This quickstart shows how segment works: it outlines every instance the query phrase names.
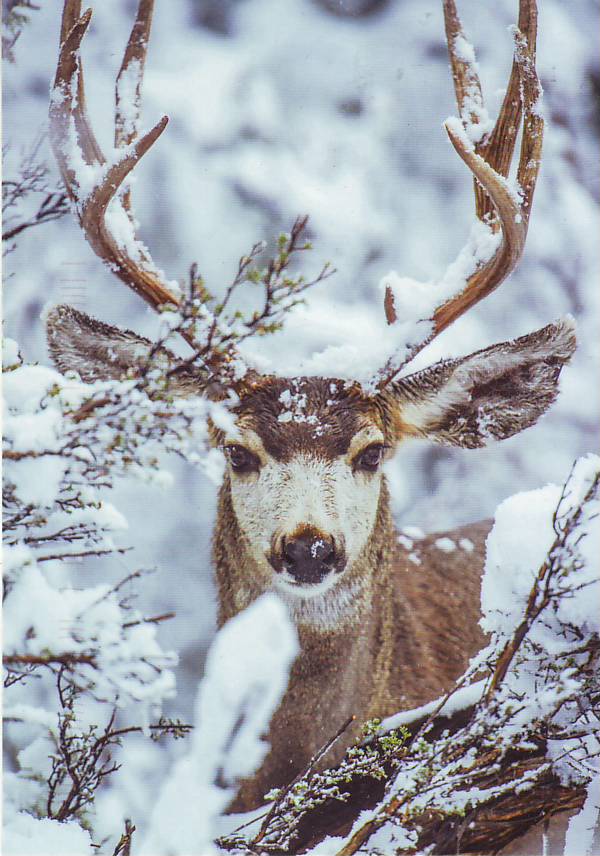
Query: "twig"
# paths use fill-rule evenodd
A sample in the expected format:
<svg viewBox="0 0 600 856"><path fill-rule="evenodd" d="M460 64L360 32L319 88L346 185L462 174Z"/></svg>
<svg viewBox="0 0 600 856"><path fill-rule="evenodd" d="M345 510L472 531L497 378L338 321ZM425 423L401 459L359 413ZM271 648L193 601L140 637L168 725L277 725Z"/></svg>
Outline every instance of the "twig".
<svg viewBox="0 0 600 856"><path fill-rule="evenodd" d="M136 626L143 624L157 624L170 619L176 617L176 612L169 612L156 616L147 618L143 618L139 620L124 623L122 626L124 628L128 628Z"/></svg>
<svg viewBox="0 0 600 856"><path fill-rule="evenodd" d="M260 843L268 832L268 827L271 820L281 806L293 787L301 780L309 776L323 756L327 753L355 720L355 716L353 715L346 720L338 730L315 754L310 760L305 769L294 778L286 787L274 803L267 815L257 835L252 841L252 845L256 845Z"/></svg>
<svg viewBox="0 0 600 856"><path fill-rule="evenodd" d="M94 656L90 654L58 654L42 655L15 654L11 655L3 655L3 665L9 666L18 665L36 666L37 665L48 666L53 665L62 666L68 669L72 668L78 664L87 664L96 667L96 660Z"/></svg>

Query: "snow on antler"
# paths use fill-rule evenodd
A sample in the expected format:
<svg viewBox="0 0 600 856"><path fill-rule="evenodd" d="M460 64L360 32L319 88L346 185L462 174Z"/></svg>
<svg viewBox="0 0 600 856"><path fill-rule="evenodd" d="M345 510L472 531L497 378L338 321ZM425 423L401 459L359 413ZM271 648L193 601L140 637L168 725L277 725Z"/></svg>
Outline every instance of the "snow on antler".
<svg viewBox="0 0 600 856"><path fill-rule="evenodd" d="M474 51L463 31L453 0L443 0L448 46L460 119L449 119L444 123L450 142L473 175L475 183L476 214L480 222L458 260L446 273L439 284L422 284L390 274L384 281L385 296L384 307L388 324L414 322L399 331L402 341L399 349L387 362L379 374L380 385L384 386L434 338L478 302L495 290L514 270L523 253L541 154L543 122L539 108L541 89L535 69L535 54L537 15L535 0L520 0L519 27L515 29L515 47L513 65L506 96L496 123L492 127L484 108ZM524 125L515 187L511 186L507 179L521 121Z"/></svg>

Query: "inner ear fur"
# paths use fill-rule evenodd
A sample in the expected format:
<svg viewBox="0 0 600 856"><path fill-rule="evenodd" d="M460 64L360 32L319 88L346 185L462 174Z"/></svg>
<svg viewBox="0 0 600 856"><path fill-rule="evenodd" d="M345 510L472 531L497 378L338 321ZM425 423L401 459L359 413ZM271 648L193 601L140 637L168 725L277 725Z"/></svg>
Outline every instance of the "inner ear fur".
<svg viewBox="0 0 600 856"><path fill-rule="evenodd" d="M396 413L397 437L408 436L428 438L439 443L467 448L479 448L490 442L507 438L533 425L557 398L560 372L576 349L575 322L568 316L539 330L511 341L497 344L462 358L441 361L428 368L396 381L392 386Z"/></svg>
<svg viewBox="0 0 600 856"><path fill-rule="evenodd" d="M58 305L47 314L46 325L48 348L53 361L60 372L76 371L85 382L135 377L146 366L153 343L148 339L132 331L107 324L67 305ZM190 371L184 370L174 375L172 381L174 391L180 395L199 395L202 391L201 378ZM153 365L159 368L166 369L180 365L184 362L166 348L160 347L153 355Z"/></svg>

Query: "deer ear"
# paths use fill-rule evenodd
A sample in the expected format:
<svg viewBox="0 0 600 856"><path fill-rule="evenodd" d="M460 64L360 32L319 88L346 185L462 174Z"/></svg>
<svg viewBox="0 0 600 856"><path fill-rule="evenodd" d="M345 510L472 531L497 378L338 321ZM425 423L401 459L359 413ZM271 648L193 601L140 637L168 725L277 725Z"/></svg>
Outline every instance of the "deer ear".
<svg viewBox="0 0 600 856"><path fill-rule="evenodd" d="M57 368L63 373L70 370L76 371L85 382L101 380L120 379L135 375L146 365L153 342L129 330L109 325L67 305L58 305L49 312L46 318L47 337L50 354ZM183 371L173 377L174 391L181 395L197 395L202 392L200 378L191 376L189 372ZM153 358L158 367L176 366L181 361L168 349L160 347Z"/></svg>
<svg viewBox="0 0 600 856"><path fill-rule="evenodd" d="M575 322L568 316L537 331L509 342L497 344L463 358L442 361L424 370L401 379L392 385L396 403L398 437L413 436L427 438L443 444L471 448L482 447L491 441L505 439L533 425L554 401L558 393L558 380L563 365L568 362L576 347Z"/></svg>
<svg viewBox="0 0 600 856"><path fill-rule="evenodd" d="M56 366L63 373L70 370L78 372L82 379L87 382L112 379L122 379L129 373L135 374L147 358L152 344L149 340L130 331L111 326L93 318L67 305L60 305L53 308L46 317L46 326L49 351Z"/></svg>

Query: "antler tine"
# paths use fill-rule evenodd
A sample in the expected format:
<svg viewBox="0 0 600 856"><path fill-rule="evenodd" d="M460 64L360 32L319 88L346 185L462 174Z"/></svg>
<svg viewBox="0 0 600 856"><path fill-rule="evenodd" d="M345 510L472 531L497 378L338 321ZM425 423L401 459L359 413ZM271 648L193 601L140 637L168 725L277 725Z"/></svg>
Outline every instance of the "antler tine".
<svg viewBox="0 0 600 856"><path fill-rule="evenodd" d="M522 74L526 65L533 64L533 75L535 79L536 99L540 94L539 83L535 74L535 64L537 29L537 7L535 2L521 2L519 8L518 29L515 34L517 41L509 81L501 109L493 130L480 146L480 152L499 174L506 177L509 171L517 139L522 113L522 100L521 96ZM518 42L519 37L529 55L528 59L523 55ZM526 100L529 93L524 92Z"/></svg>
<svg viewBox="0 0 600 856"><path fill-rule="evenodd" d="M141 0L116 81L115 90L115 149L129 146L137 137L141 106L141 90L153 13L154 0ZM127 212L131 212L131 191L128 187L122 195L122 204Z"/></svg>
<svg viewBox="0 0 600 856"><path fill-rule="evenodd" d="M475 145L476 152L482 156L498 174L507 177L518 136L522 113L521 89L522 85L522 70L526 61L517 44L508 84L499 115L492 131L484 134ZM466 52L458 50L458 45L468 45L456 8L455 0L444 0L443 5L446 32L457 104L461 118L473 126L479 124L484 108L481 86L474 58ZM535 62L537 23L537 9L534 2L520 2L517 37L519 33L525 36L525 46L529 45L531 61ZM490 198L475 180L476 214L480 220L489 220L494 212Z"/></svg>
<svg viewBox="0 0 600 856"><path fill-rule="evenodd" d="M492 131L474 144L465 131L466 127L478 124L483 113L481 88L474 61L462 47L460 39L464 37L454 0L443 0L447 37L455 91L462 127L452 119L446 122L445 127L452 144L473 175L475 181L476 215L494 231L501 231L501 240L493 256L486 263L480 264L467 279L463 290L436 307L432 315L429 334L411 347L406 358L400 364L391 358L383 369L379 386L383 387L428 344L452 323L500 285L514 269L522 256L526 238L532 202L540 164L544 123L537 106L541 90L535 67L535 55L537 24L537 8L535 0L519 0L519 27L515 28L515 48L510 80L500 113ZM517 175L517 188L513 191L506 182L522 119L523 128ZM386 293L385 310L388 324L396 320L392 294Z"/></svg>
<svg viewBox="0 0 600 856"><path fill-rule="evenodd" d="M61 41L55 81L50 106L50 140L63 180L74 204L84 233L93 250L121 280L157 311L166 305L182 308L182 300L171 289L164 276L154 265L146 248L135 236L135 222L131 211L129 189L122 186L127 177L162 133L168 122L166 115L144 135L138 139L138 123L141 99L141 86L153 11L153 0L139 0L136 18L130 35L116 83L115 128L115 148L121 155L107 164L94 135L86 112L80 47L91 18L89 8L82 16L80 0L65 0L61 29ZM243 361L232 344L225 353L205 354L205 345L196 340L196 326L182 324L176 329L195 352L190 362L202 355L215 377L221 373L229 378L234 389L242 388L245 381L240 372ZM119 203L107 214L108 206L116 196ZM116 221L119 237L110 230ZM203 317L212 317L208 308Z"/></svg>
<svg viewBox="0 0 600 856"><path fill-rule="evenodd" d="M520 202L502 179L488 163L472 149L465 145L465 140L448 122L445 127L454 148L470 170L491 201L502 231L502 239L499 248L489 261L470 276L464 290L437 308L433 313L434 330L429 339L421 344L420 350L469 309L499 286L514 269L521 257L525 243L527 224L520 211Z"/></svg>
<svg viewBox="0 0 600 856"><path fill-rule="evenodd" d="M517 182L522 195L521 211L527 231L541 160L543 142L544 120L539 107L542 91L535 64L535 36L537 20L537 10L534 2L532 6L533 36L520 29L515 33L516 53L519 57L517 68L524 106L523 132L517 176Z"/></svg>
<svg viewBox="0 0 600 856"><path fill-rule="evenodd" d="M80 47L91 18L91 9L80 15L81 7L79 0L65 0L61 30L61 42L53 95L50 107L50 133L52 146L67 190L76 207L83 230L93 250L119 278L155 309L167 304L179 305L179 301L152 264L143 247L132 238L125 247L115 239L106 223L105 217L108 205L119 190L124 180L164 130L168 121L164 116L148 133L125 149L123 157L100 174L88 177L77 166L78 155L89 166L99 168L107 163L95 138L86 112ZM139 28L146 33L149 27L153 3L141 0L136 24L130 40L122 68L126 68L134 57L139 57L138 41L133 37ZM87 192L86 179L94 181L94 186ZM118 138L123 144L124 139L120 134Z"/></svg>
<svg viewBox="0 0 600 856"><path fill-rule="evenodd" d="M461 119L472 126L479 125L485 109L480 79L474 57L469 55L468 42L464 33L454 0L443 0L443 8L445 29L457 106ZM477 216L482 220L487 212L486 202L488 198L479 184L473 179ZM476 146L477 152L484 148L481 144ZM520 111L520 103L517 92L517 101Z"/></svg>
<svg viewBox="0 0 600 856"><path fill-rule="evenodd" d="M77 195L77 182L74 170L68 162L67 153L73 144L71 121L73 119L76 142L85 163L89 165L103 164L105 160L89 122L86 111L83 78L79 48L90 21L92 12L90 8L82 15L80 14L81 4L78 0L67 0L64 7L61 28L61 43L50 108L50 137L63 179L70 197L75 200Z"/></svg>
<svg viewBox="0 0 600 856"><path fill-rule="evenodd" d="M155 126L132 146L127 155L108 169L102 182L92 192L85 202L80 217L87 239L98 256L104 260L115 274L156 310L166 304L179 305L179 299L166 285L159 274L147 266L148 258L143 248L139 247L124 249L118 244L107 225L105 217L108 206L127 176L164 130L169 120L164 116ZM132 249L139 254L139 261L133 257Z"/></svg>

